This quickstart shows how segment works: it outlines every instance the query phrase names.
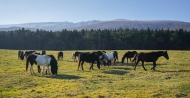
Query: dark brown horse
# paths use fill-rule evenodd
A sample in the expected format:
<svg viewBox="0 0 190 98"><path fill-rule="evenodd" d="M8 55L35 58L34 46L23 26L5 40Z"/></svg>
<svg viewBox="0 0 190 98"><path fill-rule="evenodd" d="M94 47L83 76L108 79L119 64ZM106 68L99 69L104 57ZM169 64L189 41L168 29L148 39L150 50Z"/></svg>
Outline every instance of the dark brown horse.
<svg viewBox="0 0 190 98"><path fill-rule="evenodd" d="M57 57L59 61L60 59L63 60L63 52L62 51L58 52L58 53Z"/></svg>
<svg viewBox="0 0 190 98"><path fill-rule="evenodd" d="M46 54L46 50L42 50L42 54L40 55L45 55Z"/></svg>
<svg viewBox="0 0 190 98"><path fill-rule="evenodd" d="M128 63L128 58L129 58L131 62L131 57L132 59L137 52L135 51L129 51L125 53L122 58L122 62L123 64L126 57L127 61L127 65Z"/></svg>
<svg viewBox="0 0 190 98"><path fill-rule="evenodd" d="M142 62L142 66L146 72L146 70L144 66L144 62L153 62L153 67L150 69L155 70L156 64L157 59L162 56L164 56L168 61L169 57L167 51L158 51L156 52L146 52L148 53L142 52L135 54L134 59L133 58L132 62L136 61L136 64L134 70L136 70L136 67L140 61Z"/></svg>
<svg viewBox="0 0 190 98"><path fill-rule="evenodd" d="M97 62L97 66L100 70L100 64L101 58L99 57L102 57L103 53L97 52L91 52L93 53L87 52L82 52L84 53L80 53L78 57L78 69L77 69L78 71L81 64L82 70L84 70L83 67L84 62L91 63L90 70L93 69L93 65L96 61Z"/></svg>

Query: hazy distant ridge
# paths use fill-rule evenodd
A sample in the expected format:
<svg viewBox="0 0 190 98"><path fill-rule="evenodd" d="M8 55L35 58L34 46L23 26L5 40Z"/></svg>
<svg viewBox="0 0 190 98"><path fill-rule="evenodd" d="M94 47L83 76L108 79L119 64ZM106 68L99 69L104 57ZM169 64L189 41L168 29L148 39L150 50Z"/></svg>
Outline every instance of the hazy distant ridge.
<svg viewBox="0 0 190 98"><path fill-rule="evenodd" d="M148 21L136 20L131 20L119 19L115 19L117 20L101 21L97 20L82 22L72 23L74 22L66 22L68 21L62 22L48 22L30 23L19 24L5 25L0 25L0 30L6 31L15 30L20 28L24 28L34 30L38 29L49 30L53 30L51 31L66 29L71 30L75 30L89 29L87 30L94 29L114 29L123 28L123 29L127 28L131 29L132 28L143 29L147 29L148 27L153 30L157 28L158 29L167 29L169 28L171 30L180 29L182 28L189 31L190 29L190 23L188 22L175 21L163 20L152 20Z"/></svg>

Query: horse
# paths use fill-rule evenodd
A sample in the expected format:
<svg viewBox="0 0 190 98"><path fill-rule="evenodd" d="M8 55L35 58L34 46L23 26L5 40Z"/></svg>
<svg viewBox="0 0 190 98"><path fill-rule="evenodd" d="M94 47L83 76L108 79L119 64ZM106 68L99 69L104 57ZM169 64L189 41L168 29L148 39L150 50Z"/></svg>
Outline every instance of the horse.
<svg viewBox="0 0 190 98"><path fill-rule="evenodd" d="M63 52L61 50L59 53L58 51L58 57L57 55L58 60L63 59Z"/></svg>
<svg viewBox="0 0 190 98"><path fill-rule="evenodd" d="M136 66L135 64L134 70L136 70L136 68L137 64L141 61L142 62L142 66L146 72L146 70L144 66L144 62L153 62L153 68L152 66L151 70L155 70L156 64L157 59L162 56L164 56L168 61L169 57L167 51L157 51L155 52L149 52L145 53L145 52L136 53L133 60L132 61L132 62L136 61Z"/></svg>
<svg viewBox="0 0 190 98"><path fill-rule="evenodd" d="M77 62L76 57L78 57L79 54L83 52L73 52L72 55L73 60L74 58L74 62Z"/></svg>
<svg viewBox="0 0 190 98"><path fill-rule="evenodd" d="M19 50L18 53L18 59L24 60L24 52Z"/></svg>
<svg viewBox="0 0 190 98"><path fill-rule="evenodd" d="M91 71L91 69L94 70L93 68L93 64L96 62L97 62L97 66L99 70L100 68L100 58L98 58L104 54L102 53L103 54L99 53L93 52L92 53L88 52L83 52L79 54L78 59L79 60L78 63L78 69L77 69L78 71L81 64L82 70L84 70L83 67L84 62L91 63L90 69Z"/></svg>
<svg viewBox="0 0 190 98"><path fill-rule="evenodd" d="M104 61L104 67L106 64L106 62L108 66L111 65L111 60L114 60L114 65L116 62L117 59L118 61L118 55L117 51L115 51L108 53L104 53L103 56L103 60L101 61Z"/></svg>
<svg viewBox="0 0 190 98"><path fill-rule="evenodd" d="M26 73L28 69L28 65L30 62L30 73L31 75L35 75L33 68L33 64L35 64L39 66L40 65L44 66L42 68L42 72L41 70L42 77L44 74L44 68L47 67L47 71L49 75L50 74L49 67L50 64L51 66L51 71L52 75L57 75L58 65L57 67L57 62L54 56L52 55L46 56L48 55L39 55L35 54L32 54L28 55L26 62ZM39 69L38 70L39 72Z"/></svg>
<svg viewBox="0 0 190 98"><path fill-rule="evenodd" d="M42 50L42 54L40 55L45 55L46 53L46 51L44 50Z"/></svg>
<svg viewBox="0 0 190 98"><path fill-rule="evenodd" d="M122 62L120 63L124 63L125 58L127 58L127 65L128 63L128 58L129 58L131 62L131 57L132 59L137 52L135 51L129 51L125 53L122 58Z"/></svg>

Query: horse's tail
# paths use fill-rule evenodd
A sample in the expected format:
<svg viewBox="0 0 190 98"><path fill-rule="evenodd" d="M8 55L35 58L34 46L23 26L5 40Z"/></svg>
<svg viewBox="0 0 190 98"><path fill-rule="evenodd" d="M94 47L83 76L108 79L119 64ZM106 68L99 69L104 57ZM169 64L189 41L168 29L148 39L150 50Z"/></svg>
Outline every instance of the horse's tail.
<svg viewBox="0 0 190 98"><path fill-rule="evenodd" d="M26 73L28 69L29 59L28 60L29 56L26 61Z"/></svg>
<svg viewBox="0 0 190 98"><path fill-rule="evenodd" d="M137 52L134 56L133 60L130 61L133 62L135 61L138 54Z"/></svg>

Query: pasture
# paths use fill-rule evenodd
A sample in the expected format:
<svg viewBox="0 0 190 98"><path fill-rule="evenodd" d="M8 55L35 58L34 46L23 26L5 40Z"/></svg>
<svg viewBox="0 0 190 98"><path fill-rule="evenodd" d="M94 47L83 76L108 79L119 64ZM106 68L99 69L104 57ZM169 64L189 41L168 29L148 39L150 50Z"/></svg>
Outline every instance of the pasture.
<svg viewBox="0 0 190 98"><path fill-rule="evenodd" d="M73 51L63 51L64 55L63 60L58 60L58 76L47 75L43 76L37 72L37 67L38 66L34 65L34 69L36 76L29 75L29 71L25 74L26 59L22 60L18 60L17 55L18 50L5 50L1 49L0 52L0 98L11 98L9 97L18 98L23 97L32 98L39 98L43 97L56 98L62 97L63 98L99 98L135 98L160 97L167 98L165 97L173 98L177 97L190 98L190 51L177 51L169 50L168 53L170 59L166 60L164 57L160 57L157 62L157 66L155 71L150 70L153 64L145 62L146 72L142 67L140 62L137 67L135 72L134 69L134 65L129 60L129 64L126 63L126 58L124 64L118 63L109 67L103 65L99 70L94 63L94 70L89 70L90 66L88 63L84 62L84 71L81 70L81 67L77 72L78 62L73 62L71 55ZM124 53L129 50L117 50L118 54L119 62L121 62L121 59ZM47 50L45 54L50 54L54 55L57 60L57 55L58 51L53 51ZM138 53L143 51L147 52L152 50L137 50ZM84 50L90 52L93 50ZM112 52L109 50L105 52ZM40 50L36 52L41 52Z"/></svg>

